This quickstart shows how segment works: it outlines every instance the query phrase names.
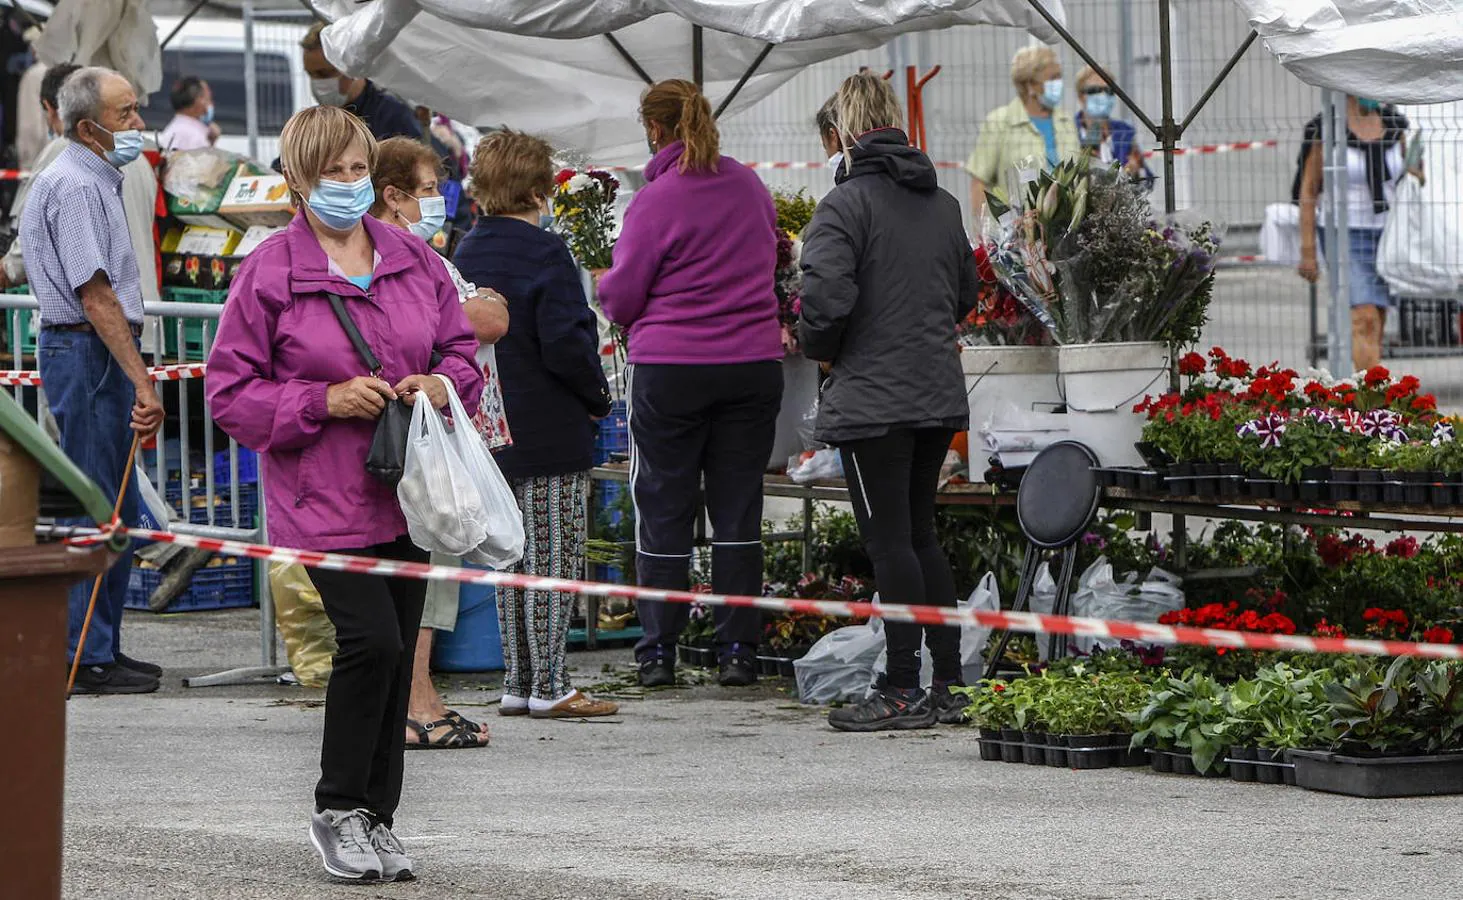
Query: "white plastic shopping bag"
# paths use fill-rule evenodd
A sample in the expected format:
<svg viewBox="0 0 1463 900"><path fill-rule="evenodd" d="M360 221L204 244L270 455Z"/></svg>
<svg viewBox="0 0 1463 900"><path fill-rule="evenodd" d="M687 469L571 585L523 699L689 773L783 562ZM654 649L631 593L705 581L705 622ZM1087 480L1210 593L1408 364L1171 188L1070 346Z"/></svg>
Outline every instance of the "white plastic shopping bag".
<svg viewBox="0 0 1463 900"><path fill-rule="evenodd" d="M961 641L960 646L963 672L965 684L972 685L983 676L983 653L990 634L990 629L976 624L966 624L961 626ZM991 611L1000 611L999 587L994 572L988 572L979 582L968 598L958 603L958 608ZM928 656L928 647L923 650Z"/></svg>
<svg viewBox="0 0 1463 900"><path fill-rule="evenodd" d="M448 385L449 409L455 423L460 423L451 434L455 448L480 499L485 516L486 534L470 551L462 554L467 562L503 569L519 561L524 553L525 537L522 516L515 495L497 466L479 432L468 424L471 419L450 381L443 378Z"/></svg>
<svg viewBox="0 0 1463 900"><path fill-rule="evenodd" d="M1434 184L1429 184L1431 199L1424 198L1424 189L1415 176L1407 174L1397 184L1395 196L1377 251L1377 272L1389 285L1394 294L1407 297L1453 297L1463 279L1463 256L1458 251L1463 237L1463 224L1456 209L1457 203L1436 193Z"/></svg>
<svg viewBox="0 0 1463 900"><path fill-rule="evenodd" d="M455 434L449 434L440 414L422 392L414 404L403 476L396 492L412 541L419 548L461 557L476 549L487 538L490 516L471 473L459 451L461 433L470 433L478 444L482 443L464 410L457 420L460 424ZM455 414L463 408L453 389L448 388Z"/></svg>
<svg viewBox="0 0 1463 900"><path fill-rule="evenodd" d="M140 503L139 514L139 524L146 529L160 531L168 531L170 522L173 517L172 510L159 494L143 469L139 465L134 472L134 478L138 487Z"/></svg>
<svg viewBox="0 0 1463 900"><path fill-rule="evenodd" d="M865 697L872 681L876 662L881 659L885 648L882 619L872 619L868 623L836 629L820 638L801 659L795 660L794 665L800 701L807 704L821 704L839 701L858 701Z"/></svg>
<svg viewBox="0 0 1463 900"><path fill-rule="evenodd" d="M1071 603L1072 616L1135 622L1155 622L1165 612L1183 608L1185 604L1180 578L1156 567L1140 580L1137 572L1116 579L1112 566L1105 557L1100 557L1083 574ZM1071 645L1076 651L1086 654L1103 647L1115 647L1121 643L1118 639L1076 635L1071 638Z"/></svg>

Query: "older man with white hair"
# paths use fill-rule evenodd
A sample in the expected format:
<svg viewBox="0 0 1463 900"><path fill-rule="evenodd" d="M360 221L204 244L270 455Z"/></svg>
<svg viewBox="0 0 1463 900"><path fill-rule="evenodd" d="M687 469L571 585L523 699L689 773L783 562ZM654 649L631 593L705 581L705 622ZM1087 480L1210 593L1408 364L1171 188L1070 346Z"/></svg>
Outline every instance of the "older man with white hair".
<svg viewBox="0 0 1463 900"><path fill-rule="evenodd" d="M40 309L39 366L50 409L60 430L62 450L110 497L119 495L133 433L148 439L162 425L163 409L139 351L143 309L139 261L131 243L122 197L124 179L119 169L139 156L143 144L137 96L128 80L108 69L88 66L67 77L58 94L61 123L69 144L33 182L19 228L26 267ZM158 688L160 668L128 658L121 651L119 630L132 556L124 552L106 575L84 647L75 686L78 692L105 694L150 692ZM73 587L69 600L69 639L74 654L90 600L89 584ZM134 523L138 509L136 484L132 481L121 509L124 522Z"/></svg>

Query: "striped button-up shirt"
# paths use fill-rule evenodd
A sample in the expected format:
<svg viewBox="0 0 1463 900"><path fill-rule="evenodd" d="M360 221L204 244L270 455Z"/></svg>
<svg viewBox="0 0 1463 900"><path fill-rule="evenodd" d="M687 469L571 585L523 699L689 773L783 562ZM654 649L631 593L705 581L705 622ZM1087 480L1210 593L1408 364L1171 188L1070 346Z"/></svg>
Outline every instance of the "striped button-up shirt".
<svg viewBox="0 0 1463 900"><path fill-rule="evenodd" d="M144 316L139 265L129 232L122 199L123 176L116 168L85 147L73 142L33 181L19 228L27 273L45 325L81 323L87 321L77 290L101 272L106 275L129 323L140 324Z"/></svg>

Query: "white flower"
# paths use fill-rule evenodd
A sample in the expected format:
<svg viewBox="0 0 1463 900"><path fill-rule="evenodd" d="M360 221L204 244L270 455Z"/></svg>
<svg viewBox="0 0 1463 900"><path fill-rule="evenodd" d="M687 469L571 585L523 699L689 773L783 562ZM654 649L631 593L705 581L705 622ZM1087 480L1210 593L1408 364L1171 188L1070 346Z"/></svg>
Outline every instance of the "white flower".
<svg viewBox="0 0 1463 900"><path fill-rule="evenodd" d="M588 188L597 187L597 181L584 173L576 173L567 183L567 188L570 194L576 194Z"/></svg>
<svg viewBox="0 0 1463 900"><path fill-rule="evenodd" d="M1206 388L1215 389L1219 388L1221 381L1220 377L1215 372L1207 371L1200 376L1200 381Z"/></svg>

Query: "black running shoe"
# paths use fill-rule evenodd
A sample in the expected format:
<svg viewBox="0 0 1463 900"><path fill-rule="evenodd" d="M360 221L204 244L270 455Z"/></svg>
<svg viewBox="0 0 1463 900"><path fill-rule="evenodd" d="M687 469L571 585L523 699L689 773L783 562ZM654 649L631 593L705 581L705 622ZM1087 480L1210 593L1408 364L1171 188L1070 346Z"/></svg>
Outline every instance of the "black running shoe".
<svg viewBox="0 0 1463 900"><path fill-rule="evenodd" d="M160 678L163 673L162 667L152 663L136 660L120 652L114 655L116 664L136 672L155 678Z"/></svg>
<svg viewBox="0 0 1463 900"><path fill-rule="evenodd" d="M138 694L156 692L159 688L159 680L115 663L97 666L83 666L78 670L73 690L75 694L109 695L114 694Z"/></svg>
<svg viewBox="0 0 1463 900"><path fill-rule="evenodd" d="M951 690L950 686L944 685L937 685L930 690L931 700L937 721L941 724L950 725L966 724L969 720L966 710L971 703L968 698Z"/></svg>
<svg viewBox="0 0 1463 900"><path fill-rule="evenodd" d="M757 672L752 659L744 656L731 656L720 663L718 681L721 686L730 687L745 687L754 684L757 680Z"/></svg>
<svg viewBox="0 0 1463 900"><path fill-rule="evenodd" d="M648 688L652 687L673 686L676 682L674 664L671 659L664 657L651 657L640 662L638 676L640 685Z"/></svg>
<svg viewBox="0 0 1463 900"><path fill-rule="evenodd" d="M857 705L847 706L830 711L828 721L834 729L852 732L866 732L931 728L935 724L936 714L928 692L921 690L911 699L907 699L896 689L886 688L875 692Z"/></svg>

